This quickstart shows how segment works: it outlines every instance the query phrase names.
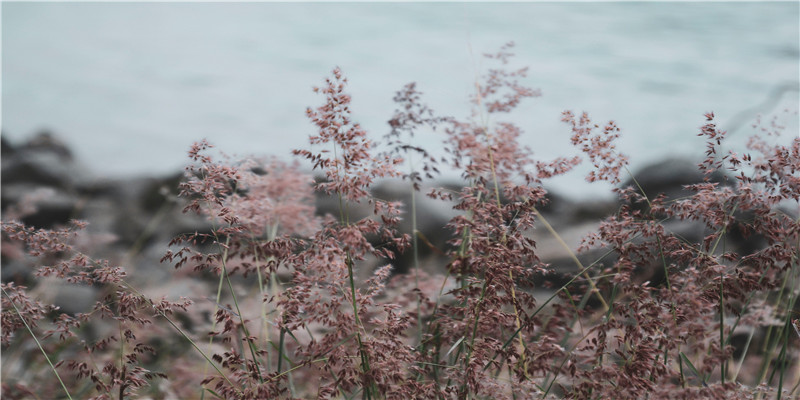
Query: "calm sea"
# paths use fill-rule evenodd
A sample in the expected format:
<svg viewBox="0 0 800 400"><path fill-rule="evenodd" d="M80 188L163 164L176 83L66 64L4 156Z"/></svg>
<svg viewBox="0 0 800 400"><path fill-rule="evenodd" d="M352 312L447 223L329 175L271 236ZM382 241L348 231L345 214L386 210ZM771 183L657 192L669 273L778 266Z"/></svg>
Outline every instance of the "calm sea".
<svg viewBox="0 0 800 400"><path fill-rule="evenodd" d="M792 135L797 135L800 16L797 2L769 3L484 3L11 3L2 3L2 131L9 140L20 141L37 130L48 129L62 136L91 169L106 175L163 174L182 168L190 143L205 137L227 153L288 155L291 149L303 147L314 130L304 111L322 100L311 92L338 65L349 78L355 118L377 139L387 132L394 91L415 80L431 108L441 113L462 117L470 115L469 94L486 64L480 56L512 40L517 44L512 66L530 66L527 83L542 90L543 97L526 101L510 119L525 130L524 143L543 159L575 153L569 144L569 129L559 121L562 110L586 111L600 123L614 119L624 132L618 148L631 156L632 170L667 156L701 157L705 144L696 136L705 112L714 111L723 127L732 128L730 148L741 147L751 130L747 123L758 113L777 113ZM605 188L585 185L579 172L553 182L555 189L578 197ZM427 135L419 144L435 150L440 148L438 135Z"/></svg>

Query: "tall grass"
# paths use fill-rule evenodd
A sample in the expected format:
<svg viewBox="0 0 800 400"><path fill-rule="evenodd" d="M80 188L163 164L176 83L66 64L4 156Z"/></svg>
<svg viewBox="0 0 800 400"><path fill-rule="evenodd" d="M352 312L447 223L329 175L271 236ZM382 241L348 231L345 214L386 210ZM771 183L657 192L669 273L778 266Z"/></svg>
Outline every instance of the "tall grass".
<svg viewBox="0 0 800 400"><path fill-rule="evenodd" d="M205 140L193 145L181 190L188 212L207 218L210 230L177 236L162 261L210 280L207 304L183 299L150 299L126 280L125 267L86 254L74 243L85 222L57 229L34 229L8 217L2 222L4 255L29 262L37 278L50 277L101 288L105 296L86 314L69 315L30 297L25 287L2 283L3 398L202 398L247 399L290 398L434 399L559 398L790 398L800 395L800 323L797 317L800 235L800 139L752 138L747 155L724 150L724 135L709 112L699 134L706 143L707 157L697 166L707 179L686 187L687 198L648 197L639 183L615 189L621 205L573 250L540 211L550 199L542 184L588 159L594 168L585 179L617 184L630 178L628 158L614 148L621 135L616 123L595 124L586 113L565 112L562 117L581 156L540 160L518 142L523 129L501 119L539 91L525 86L526 69L510 69L512 44L487 57L497 65L477 80L469 119L440 116L424 105L414 83L406 86L394 97L398 105L383 151L352 118L346 77L338 67L317 91L325 100L306 114L319 131L309 139L311 147L294 153L325 176L316 183L297 166L273 160L218 161ZM418 203L424 187L432 187L440 164L463 171L461 189L433 189L424 195L453 205L458 214L446 225L451 233L447 246L433 249L446 261L441 275L420 260L421 250L434 246L418 229ZM554 268L541 260L531 231L542 226L567 252L575 266L561 287L546 287ZM410 205L373 197L374 183L396 178L408 179ZM440 159L414 144L414 136L434 130L443 136L448 155ZM336 200L336 215L315 216L314 190ZM691 240L669 230L679 220L700 228L700 240ZM397 256L411 251L413 268L408 274L392 273ZM734 234L757 244L746 255L733 252ZM402 218L411 219L410 232L400 230ZM726 172L727 181L711 179L718 170ZM34 346L40 353L23 354Z"/></svg>

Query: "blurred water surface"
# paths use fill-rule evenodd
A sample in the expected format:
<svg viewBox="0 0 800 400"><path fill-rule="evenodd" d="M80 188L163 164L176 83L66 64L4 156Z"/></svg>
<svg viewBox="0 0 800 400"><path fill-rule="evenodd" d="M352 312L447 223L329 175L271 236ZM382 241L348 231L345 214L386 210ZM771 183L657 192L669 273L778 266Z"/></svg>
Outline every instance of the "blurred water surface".
<svg viewBox="0 0 800 400"><path fill-rule="evenodd" d="M755 107L769 99L776 100L763 111L778 112L789 130L797 134L800 15L797 2L773 3L665 3L337 3L2 3L2 127L4 136L16 142L39 130L50 129L65 138L84 162L97 172L115 176L168 173L183 167L189 144L204 137L228 153L289 155L291 149L304 147L315 128L305 117L305 107L319 105L322 99L311 92L338 64L349 78L355 118L377 139L387 132L394 91L415 80L431 108L441 113L465 118L470 112L468 98L478 73L487 66L481 55L511 40L517 42L514 66L530 66L529 84L543 91L541 98L526 101L510 119L524 129L523 143L543 159L576 153L569 143L569 128L559 121L562 110L588 111L599 124L613 118L624 132L618 149L630 155L633 169L669 155L701 157L705 144L696 136L705 112L714 111L723 126L736 127L756 114ZM556 189L577 197L607 188L586 185L578 172L553 182ZM731 134L730 148L741 147L750 131L746 125ZM428 135L419 139L422 146L437 150L442 136ZM777 97L779 87L791 88Z"/></svg>

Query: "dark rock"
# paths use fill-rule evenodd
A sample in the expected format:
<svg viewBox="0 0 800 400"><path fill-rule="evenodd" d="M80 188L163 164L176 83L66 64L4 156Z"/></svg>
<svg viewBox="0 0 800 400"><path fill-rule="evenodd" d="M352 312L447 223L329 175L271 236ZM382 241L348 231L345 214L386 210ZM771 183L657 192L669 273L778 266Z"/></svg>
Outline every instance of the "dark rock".
<svg viewBox="0 0 800 400"><path fill-rule="evenodd" d="M698 169L697 163L682 158L671 158L647 166L634 174L634 178L623 182L622 187L633 186L638 191L637 182L648 198L652 199L662 193L666 195L667 199L675 199L690 196L695 192L687 190L684 186L703 182L705 178L704 174ZM723 172L715 171L708 178L710 182L729 184L728 177Z"/></svg>
<svg viewBox="0 0 800 400"><path fill-rule="evenodd" d="M8 157L13 155L16 151L16 150L12 144L6 140L2 133L0 133L0 155L3 157Z"/></svg>
<svg viewBox="0 0 800 400"><path fill-rule="evenodd" d="M672 158L647 166L634 175L637 182L629 180L622 186L634 186L638 183L650 200L663 193L667 200L686 198L693 196L696 192L686 189L687 185L697 184L706 181L719 184L721 186L733 186L735 180L720 170L715 171L707 177L698 169L697 164L685 159ZM746 235L741 222L751 220L755 217L752 212L737 211L734 215L735 221L727 227L723 242L721 242L719 248L735 252L741 256L751 254L766 245L766 240L762 235ZM668 231L690 243L701 243L704 237L712 233L702 221L679 221L674 219L663 222ZM646 209L646 204L640 203L633 205L634 209L642 210Z"/></svg>
<svg viewBox="0 0 800 400"><path fill-rule="evenodd" d="M57 290L53 304L59 306L62 311L71 314L82 313L89 312L97 299L97 290L90 286L82 285L69 284L60 286Z"/></svg>
<svg viewBox="0 0 800 400"><path fill-rule="evenodd" d="M107 178L98 178L76 183L75 189L78 195L89 198L95 198L107 196L112 196L117 190L117 186L121 184L121 183L115 180Z"/></svg>
<svg viewBox="0 0 800 400"><path fill-rule="evenodd" d="M578 225L589 222L598 222L615 213L619 207L619 203L614 200L601 198L588 200L581 200L577 201L566 198L552 192L548 192L545 202L542 206L537 207L537 209L555 229L563 229L574 225Z"/></svg>
<svg viewBox="0 0 800 400"><path fill-rule="evenodd" d="M72 284L56 278L47 278L42 280L32 293L37 298L42 299L45 303L52 304L59 307L61 312L72 314L90 312L99 296L99 292L97 288L82 284Z"/></svg>
<svg viewBox="0 0 800 400"><path fill-rule="evenodd" d="M562 227L569 223L573 222L572 215L577 203L552 191L548 191L546 196L541 203L536 206L537 210L549 223L555 227ZM544 229L540 217L536 224Z"/></svg>
<svg viewBox="0 0 800 400"><path fill-rule="evenodd" d="M62 189L21 182L8 184L4 183L2 190L2 206L7 217L19 219L27 225L37 228L51 228L57 225L64 225L71 219L76 218L76 207L78 203L78 198L69 192ZM8 207L14 205L13 209Z"/></svg>
<svg viewBox="0 0 800 400"><path fill-rule="evenodd" d="M534 285L539 286L557 288L561 287L569 282L575 275L581 271L581 267L570 256L556 258L552 258L545 261L549 266L549 273L534 276ZM592 249L576 254L576 257L584 268L591 266L590 275L597 275L605 269L613 267L616 260L616 253L611 253L606 249ZM585 283L585 279L581 279L580 283Z"/></svg>
<svg viewBox="0 0 800 400"><path fill-rule="evenodd" d="M57 155L67 161L73 161L73 156L72 152L64 142L59 139L52 132L45 130L40 132L20 147L20 151L36 151L49 152Z"/></svg>
<svg viewBox="0 0 800 400"><path fill-rule="evenodd" d="M74 203L71 199L65 198L55 198L40 204L38 212L22 218L22 222L26 225L36 228L52 228L61 225L66 225L74 216Z"/></svg>
<svg viewBox="0 0 800 400"><path fill-rule="evenodd" d="M181 172L161 178L152 178L145 182L139 197L140 206L142 210L151 213L156 213L163 207L168 204L170 194L176 192L183 177Z"/></svg>
<svg viewBox="0 0 800 400"><path fill-rule="evenodd" d="M373 207L365 201L358 203L349 202L343 199L340 203L339 197L335 194L326 194L316 190L315 198L316 215L324 217L331 216L337 220L345 218L351 221L356 221L373 215Z"/></svg>
<svg viewBox="0 0 800 400"><path fill-rule="evenodd" d="M87 170L74 161L71 151L61 142L48 132L43 132L36 136L26 143L20 146L8 156L4 155L2 161L2 180L4 184L22 182L40 184L67 190L72 190L76 182L81 182L91 179Z"/></svg>
<svg viewBox="0 0 800 400"><path fill-rule="evenodd" d="M9 260L4 255L2 259L2 266L0 275L3 283L13 282L19 286L31 286L34 282L33 270L23 262L16 260Z"/></svg>
<svg viewBox="0 0 800 400"><path fill-rule="evenodd" d="M612 200L606 200L598 199L600 200L584 201L586 202L577 203L572 209L570 222L576 224L586 222L594 222L606 219L608 216L613 215L618 211L619 207L617 202Z"/></svg>
<svg viewBox="0 0 800 400"><path fill-rule="evenodd" d="M415 202L418 237L418 256L420 260L432 257L438 257L446 251L447 242L453 234L446 227L447 223L457 212L452 209L453 203L432 199L426 194L430 187L426 187L414 194L413 204ZM408 182L397 180L379 182L373 187L371 194L377 199L387 201L398 201L403 203L400 223L397 228L399 233L411 235L413 230L412 225L412 188ZM344 212L349 221L354 221L374 216L374 207L366 202L356 203L344 201L340 203L338 196L325 194L317 191L315 200L316 214L320 216L329 215L338 220L341 216L340 207L344 206ZM391 261L395 273L405 273L414 267L414 252L410 249L403 253L397 254L395 259ZM370 238L373 244L380 243L380 238ZM457 191L461 188L456 185L451 185L450 189ZM323 181L322 177L317 177L317 182Z"/></svg>
<svg viewBox="0 0 800 400"><path fill-rule="evenodd" d="M382 182L373 189L372 194L377 198L390 201L401 201L403 205L403 214L398 229L401 234L414 235L413 228L412 210L416 208L417 250L417 256L421 264L430 264L430 262L422 263L423 259L440 257L447 251L447 242L452 236L452 232L446 228L447 223L456 215L456 211L452 209L453 203L432 199L424 193L431 188L424 188L418 192L415 191L412 206L412 189L408 182L398 181ZM395 273L405 273L414 268L415 263L413 249L409 249L392 260Z"/></svg>

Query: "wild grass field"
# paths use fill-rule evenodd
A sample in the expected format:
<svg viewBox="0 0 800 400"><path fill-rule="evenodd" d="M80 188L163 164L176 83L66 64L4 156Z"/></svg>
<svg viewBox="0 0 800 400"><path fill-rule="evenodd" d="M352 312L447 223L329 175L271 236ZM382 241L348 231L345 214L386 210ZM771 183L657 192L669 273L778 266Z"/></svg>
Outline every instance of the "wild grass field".
<svg viewBox="0 0 800 400"><path fill-rule="evenodd" d="M626 135L614 122L594 122L587 113L566 110L562 116L569 138L582 155L541 160L517 142L524 129L503 120L521 103L541 95L526 83L526 68L514 68L511 44L487 56L493 66L475 84L471 113L464 119L439 115L425 105L421 89L411 83L397 92L387 136L368 134L352 118L346 76L337 67L318 89L321 105L307 109L308 119L319 129L307 148L294 151L295 163L275 158L234 159L222 156L205 140L190 148L188 165L169 202L204 223L184 226L165 247L160 264L146 266L168 278L133 278L145 267L126 264L154 233L121 249L82 219L47 227L23 222L38 210L35 196L4 206L2 226L2 392L6 399L271 399L276 398L451 399L787 399L800 397L800 214L800 138L765 117L753 122L757 130L744 153L730 151L713 113L698 110L698 145L706 145L706 158L695 165L699 179L673 193L652 192L628 168L629 157L614 148ZM575 247L567 242L545 184L583 162L594 166L586 180L612 182L617 200ZM99 295L87 311L66 311L45 300L54 287L92 287ZM415 145L414 137L433 131L445 138L446 155L441 157ZM421 204L437 203L447 217L433 236L423 227L439 220L417 213ZM439 185L438 172L445 167L462 172L458 184ZM544 254L557 250L565 254L565 268L543 260ZM384 196L378 189L389 181L401 196ZM10 274L5 266L25 267L28 273ZM325 198L331 212L319 212L319 198ZM141 283L158 284L161 292Z"/></svg>

